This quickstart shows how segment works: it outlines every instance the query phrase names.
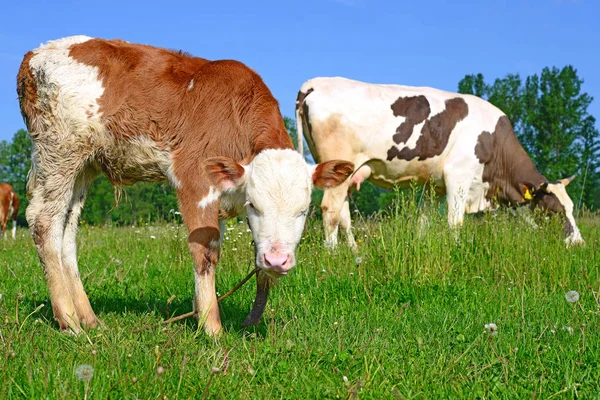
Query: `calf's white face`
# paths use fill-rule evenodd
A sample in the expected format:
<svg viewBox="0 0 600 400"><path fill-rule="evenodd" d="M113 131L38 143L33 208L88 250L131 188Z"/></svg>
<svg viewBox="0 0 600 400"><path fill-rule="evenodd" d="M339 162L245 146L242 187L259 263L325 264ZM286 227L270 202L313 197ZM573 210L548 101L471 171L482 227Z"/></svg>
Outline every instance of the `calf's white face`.
<svg viewBox="0 0 600 400"><path fill-rule="evenodd" d="M205 170L211 181L223 191L232 191L243 190L245 194L245 207L256 248L256 265L273 276L285 275L296 264L295 251L303 231L308 210L313 185L323 188L329 188L337 186L346 180L353 172L353 164L346 161L334 160L316 165L308 165L300 154L290 149L267 149L258 154L249 165L241 165L228 158L222 157L211 158L204 163Z"/></svg>

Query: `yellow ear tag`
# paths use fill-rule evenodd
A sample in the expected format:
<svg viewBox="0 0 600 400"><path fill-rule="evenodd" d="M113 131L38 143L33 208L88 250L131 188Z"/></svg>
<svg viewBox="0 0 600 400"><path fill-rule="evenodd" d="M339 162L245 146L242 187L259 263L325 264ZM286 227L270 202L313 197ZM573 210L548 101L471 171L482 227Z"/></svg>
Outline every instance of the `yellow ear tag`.
<svg viewBox="0 0 600 400"><path fill-rule="evenodd" d="M532 196L529 190L530 189L526 189L524 196L524 199L527 200L532 200L533 197Z"/></svg>

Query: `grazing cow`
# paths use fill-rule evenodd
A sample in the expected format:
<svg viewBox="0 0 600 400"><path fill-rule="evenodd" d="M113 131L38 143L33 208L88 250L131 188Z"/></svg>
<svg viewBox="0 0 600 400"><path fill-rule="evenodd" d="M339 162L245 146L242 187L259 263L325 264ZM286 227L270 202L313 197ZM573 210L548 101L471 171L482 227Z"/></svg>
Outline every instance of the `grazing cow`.
<svg viewBox="0 0 600 400"><path fill-rule="evenodd" d="M184 222L189 230L188 243L194 264L195 282L194 308L207 334L214 335L221 330L214 276L222 239L224 218L247 214L256 247L256 263L258 267L256 300L245 324L258 323L266 302L270 281L287 273L295 264L295 249L301 237L313 184L323 188L332 187L346 180L353 170L353 164L343 161L331 161L310 167L293 148L276 101L258 74L239 62L230 60L210 61L183 53L121 41L75 36L52 41L26 54L17 75L17 89L21 110L32 140L32 165L28 182L28 195L31 199L26 215L48 283L54 315L62 330L77 332L84 326L94 327L98 322L83 287L77 267L75 238L79 216L92 180L102 172L116 186L142 181L169 181L176 190Z"/></svg>
<svg viewBox="0 0 600 400"><path fill-rule="evenodd" d="M497 205L514 206L527 204L554 212L563 212L566 217L567 245L584 243L573 216L573 204L564 188L572 178L551 182L541 175L518 141L508 118L496 107L476 96L451 93L430 88L371 84L340 78L315 78L304 83L298 93L296 105L296 121L301 144L303 131L315 160L321 162L338 158L353 161L356 169L351 178L343 184L325 191L321 206L327 246L337 245L337 232L340 225L345 230L350 247L357 248L352 234L347 192L350 187L359 186L366 179L381 187L389 188L395 185L408 186L412 180L422 185L432 180L437 190L447 195L449 224L453 227L462 223L465 212L472 213L489 209Z"/></svg>
<svg viewBox="0 0 600 400"><path fill-rule="evenodd" d="M0 235L4 236L5 240L7 237L6 232L6 228L9 220L12 219L12 236L14 240L16 237L16 221L19 208L19 200L17 195L9 184L4 183L0 183Z"/></svg>

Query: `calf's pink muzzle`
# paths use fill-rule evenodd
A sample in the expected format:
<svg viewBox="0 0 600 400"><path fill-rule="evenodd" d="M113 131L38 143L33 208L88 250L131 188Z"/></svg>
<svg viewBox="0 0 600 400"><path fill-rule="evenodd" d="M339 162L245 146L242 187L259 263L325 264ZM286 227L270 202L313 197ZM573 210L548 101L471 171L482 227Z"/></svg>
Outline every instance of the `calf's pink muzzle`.
<svg viewBox="0 0 600 400"><path fill-rule="evenodd" d="M288 271L292 269L293 267L290 254L286 254L278 252L269 252L264 254L264 264L267 270L274 272L281 275L285 275Z"/></svg>

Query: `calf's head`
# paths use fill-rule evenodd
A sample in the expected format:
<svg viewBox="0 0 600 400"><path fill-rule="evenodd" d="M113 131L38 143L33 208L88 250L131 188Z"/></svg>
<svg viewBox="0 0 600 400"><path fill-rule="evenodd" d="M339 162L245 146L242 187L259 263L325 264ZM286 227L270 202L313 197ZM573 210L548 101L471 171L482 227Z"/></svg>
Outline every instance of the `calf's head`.
<svg viewBox="0 0 600 400"><path fill-rule="evenodd" d="M308 165L300 154L290 149L267 149L258 154L248 165L241 165L226 157L210 158L204 162L204 169L210 180L222 191L243 191L245 195L245 207L256 248L256 265L272 276L285 275L295 264L295 250L300 240L304 227L313 186L324 188L334 187L345 181L353 173L353 163L336 159L316 165Z"/></svg>
<svg viewBox="0 0 600 400"><path fill-rule="evenodd" d="M575 178L573 177L563 179L553 182L544 182L538 187L524 187L524 198L531 201L532 206L550 214L560 213L565 215L565 231L567 235L565 242L567 246L576 245L585 243L576 225L573 213L574 206L566 190L566 186Z"/></svg>

